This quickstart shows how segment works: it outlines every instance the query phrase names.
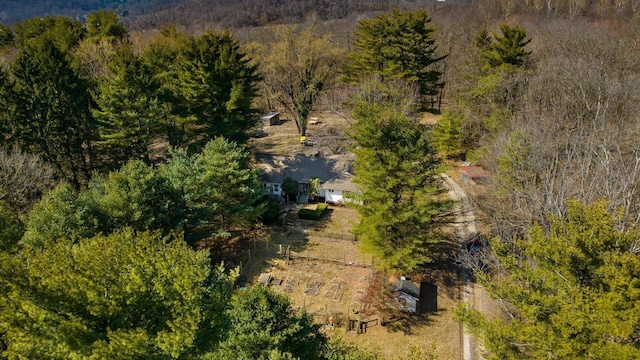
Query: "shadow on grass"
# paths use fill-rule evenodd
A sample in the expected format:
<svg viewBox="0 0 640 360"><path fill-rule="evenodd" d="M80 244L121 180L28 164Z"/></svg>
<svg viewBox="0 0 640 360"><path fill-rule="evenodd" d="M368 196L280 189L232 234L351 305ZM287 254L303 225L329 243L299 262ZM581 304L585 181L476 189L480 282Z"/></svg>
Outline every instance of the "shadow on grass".
<svg viewBox="0 0 640 360"><path fill-rule="evenodd" d="M456 263L455 256L460 250L460 244L454 241L446 241L441 244L433 256L433 261L423 266L420 272L415 275L419 280L431 283L437 286L439 292L452 299L456 299L459 297L458 290L463 282L459 267Z"/></svg>

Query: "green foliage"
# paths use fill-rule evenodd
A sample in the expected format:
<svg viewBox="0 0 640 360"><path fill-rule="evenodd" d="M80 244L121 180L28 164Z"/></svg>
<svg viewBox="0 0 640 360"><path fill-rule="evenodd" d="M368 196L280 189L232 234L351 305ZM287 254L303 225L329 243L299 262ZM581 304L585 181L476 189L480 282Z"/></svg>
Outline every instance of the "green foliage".
<svg viewBox="0 0 640 360"><path fill-rule="evenodd" d="M377 103L383 103L388 108L397 113L409 116L415 116L419 111L419 96L414 86L402 79L381 81L383 80L374 78L362 80L358 85L359 93L352 103L354 106L361 102L372 104Z"/></svg>
<svg viewBox="0 0 640 360"><path fill-rule="evenodd" d="M309 187L308 191L309 195L313 197L318 196L320 189L321 185L321 181L318 177L313 177L309 179Z"/></svg>
<svg viewBox="0 0 640 360"><path fill-rule="evenodd" d="M282 189L286 194L288 196L296 196L298 192L299 188L299 186L298 181L295 180L289 177L286 177L283 181L282 185Z"/></svg>
<svg viewBox="0 0 640 360"><path fill-rule="evenodd" d="M88 189L77 192L64 183L45 196L28 215L26 223L26 232L23 242L33 247L41 247L60 238L65 238L75 242L84 237L91 237L101 232L107 234L127 226L137 230L159 230L163 235L175 231L183 232L188 240L250 228L262 213L265 205L259 200L264 196L258 170L250 169L248 164L249 154L239 146L222 138L217 138L206 145L201 154L190 156L184 151L173 151L173 157L166 165L156 169L139 161L131 161L120 169L102 177L94 177Z"/></svg>
<svg viewBox="0 0 640 360"><path fill-rule="evenodd" d="M360 239L363 250L379 257L383 266L405 271L409 271L430 261L430 253L440 241L437 231L438 223L435 219L449 204L436 198L442 191L438 174L441 161L427 140L420 124L404 115L388 111L383 104L363 104L357 106L354 114L356 121L353 125L350 133L356 144L355 181L364 193L356 197L356 206L361 215L361 220L354 230Z"/></svg>
<svg viewBox="0 0 640 360"><path fill-rule="evenodd" d="M271 225L276 223L280 214L280 210L282 209L282 205L280 203L273 201L269 201L266 206L264 213L260 216L264 224Z"/></svg>
<svg viewBox="0 0 640 360"><path fill-rule="evenodd" d="M129 227L139 231L148 230L159 230L164 234L177 230L181 230L185 221L185 204L180 192L158 171L140 161L131 161L117 171L111 172L106 176L93 179L89 187L89 194L100 210L101 218L107 222L100 227L104 229L117 229Z"/></svg>
<svg viewBox="0 0 640 360"><path fill-rule="evenodd" d="M5 355L11 358L40 358L57 359L80 358L141 358L152 359L190 357L213 346L219 339L222 313L231 289L230 281L218 270L211 268L206 253L193 251L180 241L170 241L153 233L136 233L126 229L109 235L84 239L74 244L61 240L2 264L0 270L0 278L7 280L8 290L0 300L0 329L7 344Z"/></svg>
<svg viewBox="0 0 640 360"><path fill-rule="evenodd" d="M434 98L438 95L444 85L441 81L442 73L436 68L436 64L445 58L437 55L434 37L435 28L427 26L431 19L427 10L418 10L414 12L402 12L396 9L388 13L384 13L372 19L358 21L354 46L355 50L348 55L350 61L346 70L348 80L358 80L365 76L380 77L385 80L400 78L418 83L422 99L428 98L432 107L435 102Z"/></svg>
<svg viewBox="0 0 640 360"><path fill-rule="evenodd" d="M637 345L640 308L640 260L632 248L637 242L639 232L637 228L621 229L622 212L610 211L608 202L604 200L585 205L576 201L568 202L566 216L549 216L550 227L545 229L538 225L531 226L526 237L510 245L493 240L492 245L507 274L493 278L483 275L478 278L493 295L509 304L510 316L488 320L474 310L462 308L458 310L459 317L484 338L485 346L495 359L553 358L574 359L631 359L640 357L640 350Z"/></svg>
<svg viewBox="0 0 640 360"><path fill-rule="evenodd" d="M7 26L3 24L0 24L0 50L1 50L5 48L14 44L15 38L14 34L10 27Z"/></svg>
<svg viewBox="0 0 640 360"><path fill-rule="evenodd" d="M189 239L225 234L235 230L243 230L253 225L264 210L265 203L261 201L265 192L262 186L259 170L249 168L250 154L240 146L221 137L218 137L206 144L201 154L190 156L183 150L172 150L172 157L161 170L172 186L180 192L187 207L187 227L185 236Z"/></svg>
<svg viewBox="0 0 640 360"><path fill-rule="evenodd" d="M140 159L149 162L148 148L160 133L161 120L167 117L166 106L160 102L157 96L159 85L155 82L151 71L133 51L131 47L121 47L110 63L111 77L103 78L98 87L96 96L94 97L97 108L93 110L93 114L99 125L100 141L96 143L101 153L105 155L110 165L115 167L120 166L130 159Z"/></svg>
<svg viewBox="0 0 640 360"><path fill-rule="evenodd" d="M51 41L63 54L69 54L85 36L85 31L82 24L79 20L61 16L48 16L41 18L34 18L14 24L14 31L17 44L21 48L25 48L44 41Z"/></svg>
<svg viewBox="0 0 640 360"><path fill-rule="evenodd" d="M226 312L229 322L230 328L224 340L220 345L219 359L270 359L279 358L319 359L326 340L313 321L312 317L303 312L299 313L293 310L286 296L277 293L269 288L257 286L238 292L233 296L230 309Z"/></svg>
<svg viewBox="0 0 640 360"><path fill-rule="evenodd" d="M324 203L322 203L317 206L315 210L307 209L300 209L298 212L298 216L300 219L313 220L319 220L322 216L327 208L328 208L328 204Z"/></svg>
<svg viewBox="0 0 640 360"><path fill-rule="evenodd" d="M477 38L476 43L480 50L483 58L489 67L496 68L505 64L511 65L515 67L522 67L531 52L524 49L526 45L530 43L531 39L527 39L526 31L517 25L513 27L505 24L500 26L501 34L499 35L494 33L491 38L485 30Z"/></svg>
<svg viewBox="0 0 640 360"><path fill-rule="evenodd" d="M168 140L171 145L188 147L191 152L199 152L210 139L220 135L242 144L248 137L247 132L255 123L255 112L251 105L259 79L256 70L229 32L211 33L190 37L176 33L175 28L165 28L161 39L143 49L144 56L136 55L127 40L127 32L113 12L99 11L88 15L86 30L79 21L64 17L48 17L28 20L14 25L17 53L8 59L8 74L0 71L0 146L39 155L56 167L56 177L70 183L77 189L86 184L93 169L103 171L119 167L131 159L141 159L149 163L149 144ZM8 31L3 38L8 44L14 33Z"/></svg>
<svg viewBox="0 0 640 360"><path fill-rule="evenodd" d="M347 342L342 337L334 336L329 338L324 350L323 355L324 359L329 360L373 360L380 359L379 355L374 353L361 350L356 346Z"/></svg>
<svg viewBox="0 0 640 360"><path fill-rule="evenodd" d="M53 190L45 195L40 202L36 204L28 215L25 223L26 231L22 240L25 245L32 248L41 248L60 239L67 239L71 241L76 241L82 238L95 236L102 229L100 225L104 223L96 203L87 193L79 194L67 183L62 183Z"/></svg>
<svg viewBox="0 0 640 360"><path fill-rule="evenodd" d="M162 70L168 73L162 75L166 82L164 86L169 92L166 98L172 111L171 115L174 122L166 125L170 127L172 145L190 145L195 152L201 149L208 140L216 136L222 136L242 144L248 137L247 132L255 123L255 110L250 106L256 91L255 87L258 79L255 66L249 65L249 61L229 32L219 33L209 32L197 37L186 38L178 50L177 58L165 64L170 67Z"/></svg>
<svg viewBox="0 0 640 360"><path fill-rule="evenodd" d="M0 201L0 251L11 252L22 237L24 233L24 226L20 220L16 211L3 201Z"/></svg>
<svg viewBox="0 0 640 360"><path fill-rule="evenodd" d="M433 145L438 149L438 151L446 155L455 155L460 153L462 149L462 124L463 116L459 111L444 110L441 118L433 128L432 128L430 133Z"/></svg>
<svg viewBox="0 0 640 360"><path fill-rule="evenodd" d="M19 52L10 69L14 79L10 93L5 104L10 112L9 123L11 131L5 135L7 144L26 152L40 155L47 162L55 166L58 177L68 181L76 187L87 181L89 174L90 143L92 139L92 120L89 109L88 83L78 76L67 59L65 53L59 50L51 40L45 37L38 41L34 40Z"/></svg>
<svg viewBox="0 0 640 360"><path fill-rule="evenodd" d="M102 10L94 12L88 14L86 22L87 37L96 40L100 38L110 38L121 39L125 37L127 33L127 31L123 24L119 23L117 14L113 11Z"/></svg>
<svg viewBox="0 0 640 360"><path fill-rule="evenodd" d="M510 122L521 98L525 83L524 74L527 68L528 58L531 52L524 49L531 40L527 38L525 30L517 26L501 25L501 34L490 34L484 29L477 37L475 43L475 51L470 62L470 68L474 69L473 73L469 74L468 86L461 91L459 98L467 111L462 126L463 144L468 148L475 148L482 145L483 140L495 138L506 131L510 130Z"/></svg>

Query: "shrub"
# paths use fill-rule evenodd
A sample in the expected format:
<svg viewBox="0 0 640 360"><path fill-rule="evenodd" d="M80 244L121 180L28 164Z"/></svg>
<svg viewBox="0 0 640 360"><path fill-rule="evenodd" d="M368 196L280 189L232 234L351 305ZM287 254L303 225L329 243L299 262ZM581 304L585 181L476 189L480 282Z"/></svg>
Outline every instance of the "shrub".
<svg viewBox="0 0 640 360"><path fill-rule="evenodd" d="M324 203L320 204L319 204L315 210L307 209L303 209L299 210L298 215L299 219L312 220L319 220L324 212L327 208L329 204Z"/></svg>
<svg viewBox="0 0 640 360"><path fill-rule="evenodd" d="M271 225L277 222L280 211L282 207L279 203L273 201L269 201L266 207L265 211L261 216L263 223L267 225Z"/></svg>

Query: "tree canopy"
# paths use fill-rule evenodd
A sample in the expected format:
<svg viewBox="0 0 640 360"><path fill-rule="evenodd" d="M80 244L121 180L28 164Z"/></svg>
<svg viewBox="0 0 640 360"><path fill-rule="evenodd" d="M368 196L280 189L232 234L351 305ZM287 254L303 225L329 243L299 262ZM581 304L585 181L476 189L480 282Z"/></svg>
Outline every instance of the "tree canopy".
<svg viewBox="0 0 640 360"><path fill-rule="evenodd" d="M495 359L555 358L574 359L596 358L601 359L632 359L640 356L638 345L640 314L640 262L638 256L638 228L621 228L621 212L609 209L606 199L586 205L576 201L569 201L566 216L550 216L548 229L538 225L531 226L526 236L511 244L494 239L491 244L503 268L498 276L491 277L483 273L475 274L492 295L504 302L508 316L488 320L475 310L462 309L457 313L473 330L482 335L486 347Z"/></svg>
<svg viewBox="0 0 640 360"><path fill-rule="evenodd" d="M313 323L313 318L304 312L297 312L293 311L287 297L268 288L257 286L235 294L226 313L230 328L220 345L220 349L215 358L220 359L236 358L241 359L272 359L275 353L281 358L310 359L320 359L326 340L325 336L319 332L319 326Z"/></svg>
<svg viewBox="0 0 640 360"><path fill-rule="evenodd" d="M447 202L437 199L442 190L438 173L440 169L440 160L428 141L421 126L407 114L393 112L384 104L361 103L357 105L354 114L356 121L349 132L356 145L354 151L356 158L354 170L356 175L354 181L361 186L362 194L356 197L357 208L361 215L361 222L354 227L363 249L379 257L385 267L408 271L412 270L430 261L430 253L440 241L437 218L441 211L447 207Z"/></svg>
<svg viewBox="0 0 640 360"><path fill-rule="evenodd" d="M157 74L167 82L164 87L169 90L167 100L171 110L169 129L173 133L168 137L172 146L190 146L194 152L200 150L208 140L216 136L223 136L233 141L244 143L248 138L247 131L256 124L255 111L251 102L255 95L258 78L255 66L249 64L250 60L240 48L238 43L229 32L217 33L209 32L199 36L184 38L184 44L178 48L177 58L169 63L164 63L166 67Z"/></svg>
<svg viewBox="0 0 640 360"><path fill-rule="evenodd" d="M403 79L418 84L422 102L434 108L437 96L444 85L441 79L442 71L436 66L445 56L438 55L434 37L436 29L427 25L431 20L428 11L423 9L412 12L405 12L395 9L388 13L384 13L372 19L362 20L358 22L355 34L354 49L348 56L349 60L346 70L346 80L356 81L366 76L372 76L387 80L394 79Z"/></svg>
<svg viewBox="0 0 640 360"><path fill-rule="evenodd" d="M137 231L154 230L166 234L180 231L188 241L214 236L227 236L231 233L250 229L264 210L264 205L260 200L263 195L258 170L249 168L248 153L237 145L222 138L217 138L206 145L201 154L189 155L183 150L175 150L169 162L157 169L138 161L131 161L118 170L93 179L86 190L76 191L66 184L62 184L43 198L27 216L24 242L33 246L41 247L60 238L78 241L84 237L92 237L101 232L107 234L127 226Z"/></svg>
<svg viewBox="0 0 640 360"><path fill-rule="evenodd" d="M7 345L4 355L9 357L63 359L74 358L143 358L152 359L190 357L213 346L218 338L224 304L231 290L231 284L219 269L211 268L206 253L191 250L185 243L150 232L137 233L130 229L123 229L108 235L99 235L73 243L61 237L41 248L31 248L12 259L3 259L0 269L0 278L8 290L0 300L0 330Z"/></svg>
<svg viewBox="0 0 640 360"><path fill-rule="evenodd" d="M20 50L17 57L11 67L11 73L14 79L9 95L3 99L10 113L6 121L11 129L3 145L42 156L44 160L55 166L59 177L66 179L76 187L88 180L91 143L93 139L93 120L89 111L90 100L88 83L78 75L71 65L65 53L58 48L53 40L45 38L41 41L30 43Z"/></svg>
<svg viewBox="0 0 640 360"><path fill-rule="evenodd" d="M92 171L106 172L123 165L132 158L148 162L167 156L164 146L150 155L151 145L168 141L171 146L187 147L191 153L199 152L209 140L219 135L242 144L248 139L248 131L255 125L256 119L252 104L259 78L255 67L229 32L210 32L197 36L188 36L165 29L161 38L142 47L139 56L134 49L127 31L114 12L101 11L87 15L87 26L74 19L53 16L23 21L1 31L7 31L3 46L14 46L16 55L5 57L6 70L0 71L0 127L3 131L0 146L7 148L13 147L42 157L44 161L54 166L56 178L70 183L77 189L87 185Z"/></svg>
<svg viewBox="0 0 640 360"><path fill-rule="evenodd" d="M99 132L100 140L95 143L98 149L108 155L106 160L111 168L120 166L131 159L143 160L149 163L149 147L161 133L162 121L167 118L167 105L160 102L158 98L159 85L154 78L150 68L144 64L142 60L133 53L133 49L123 45L112 59L109 68L112 76L101 79L94 99L97 106L93 109L93 114L99 125Z"/></svg>

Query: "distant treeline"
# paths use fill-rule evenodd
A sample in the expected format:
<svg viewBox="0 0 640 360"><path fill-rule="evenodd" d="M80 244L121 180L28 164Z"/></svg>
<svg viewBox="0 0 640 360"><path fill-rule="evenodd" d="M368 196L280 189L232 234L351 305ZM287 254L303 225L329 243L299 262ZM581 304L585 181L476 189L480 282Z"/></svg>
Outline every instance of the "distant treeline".
<svg viewBox="0 0 640 360"><path fill-rule="evenodd" d="M49 1L41 0L24 1L9 0L0 2L0 22L8 24L34 17L50 15L61 15L81 18L94 11L101 10L112 10L119 14L130 29L143 29L160 28L167 24L182 25L188 27L209 24L215 24L221 27L232 28L260 26L277 23L298 23L310 20L333 20L370 12L387 11L395 7L405 10L414 10L418 8L426 8L433 13L437 9L456 11L457 6L474 7L478 11L500 17L518 14L534 14L555 17L573 18L578 17L633 17L640 9L640 2L632 0L509 0L505 1L485 0L448 0L444 1L428 0L405 1L363 0L216 0L209 1L187 0L79 0L72 1L54 0Z"/></svg>

